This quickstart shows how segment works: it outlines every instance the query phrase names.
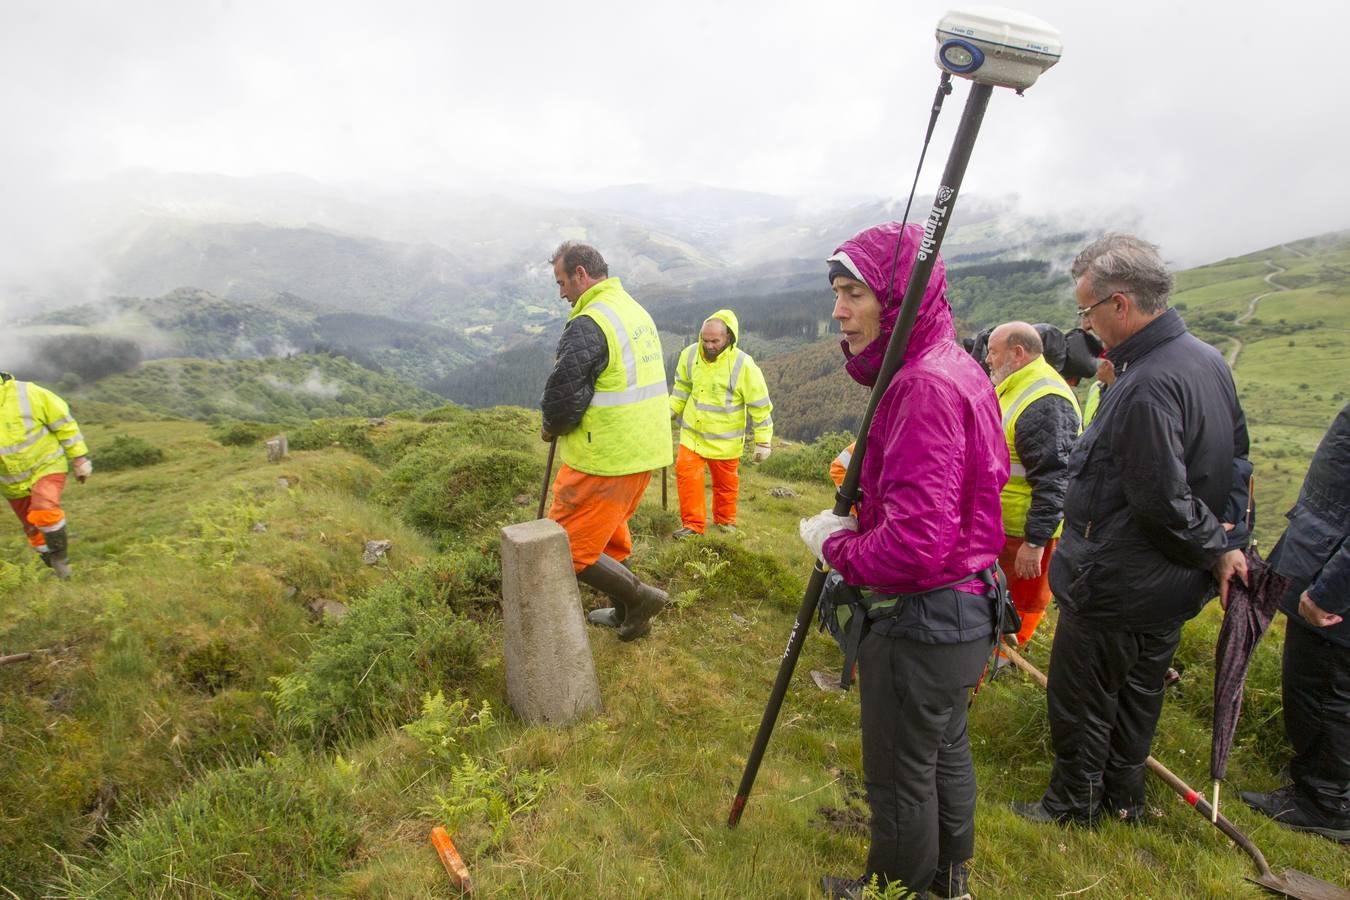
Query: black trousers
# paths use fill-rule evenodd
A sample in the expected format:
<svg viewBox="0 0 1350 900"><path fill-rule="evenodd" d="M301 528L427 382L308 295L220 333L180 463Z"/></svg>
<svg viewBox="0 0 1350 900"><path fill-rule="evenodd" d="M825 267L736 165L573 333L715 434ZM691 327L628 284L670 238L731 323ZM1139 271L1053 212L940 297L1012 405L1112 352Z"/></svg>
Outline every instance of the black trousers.
<svg viewBox="0 0 1350 900"><path fill-rule="evenodd" d="M1124 817L1140 816L1145 810L1145 764L1163 704L1164 678L1180 639L1180 626L1158 633L1100 629L1061 607L1052 647L1047 698L1048 716L1055 757L1049 785L1041 802L1049 813L1091 823L1105 811Z"/></svg>
<svg viewBox="0 0 1350 900"><path fill-rule="evenodd" d="M865 876L877 875L882 886L893 880L922 895L939 871L969 860L974 850L975 777L967 729L967 696L977 683L991 646L989 637L957 644L927 644L873 630L862 641L859 656L863 767L871 815L871 842Z"/></svg>
<svg viewBox="0 0 1350 900"><path fill-rule="evenodd" d="M1328 641L1309 628L1290 620L1287 625L1282 665L1282 698L1286 733L1295 752L1289 767L1300 805L1307 807L1307 812L1326 819L1334 827L1350 827L1350 648Z"/></svg>

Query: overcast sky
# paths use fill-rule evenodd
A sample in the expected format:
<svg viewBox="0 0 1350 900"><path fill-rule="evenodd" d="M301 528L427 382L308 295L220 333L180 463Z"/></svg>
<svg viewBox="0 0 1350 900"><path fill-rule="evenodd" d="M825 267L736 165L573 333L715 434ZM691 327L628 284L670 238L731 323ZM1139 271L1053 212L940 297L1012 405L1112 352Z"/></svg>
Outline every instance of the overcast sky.
<svg viewBox="0 0 1350 900"><path fill-rule="evenodd" d="M685 181L786 194L895 196L907 189L936 81L933 28L948 4L889 0L684 0L678 3L582 0L573 3L227 0L81 2L4 0L0 5L0 198L11 227L32 237L57 220L42 211L59 185L129 167L239 175L292 172L342 184L480 186L503 182L582 188L620 183ZM1100 211L1139 206L1151 237L1173 258L1194 264L1350 225L1350 133L1340 41L1350 34L1350 3L1308 0L1273 3L1029 0L1020 7L1061 29L1064 59L1022 98L996 91L966 180L967 192L1018 195L1023 203L1045 212ZM935 141L923 187L935 185L968 88L959 82Z"/></svg>

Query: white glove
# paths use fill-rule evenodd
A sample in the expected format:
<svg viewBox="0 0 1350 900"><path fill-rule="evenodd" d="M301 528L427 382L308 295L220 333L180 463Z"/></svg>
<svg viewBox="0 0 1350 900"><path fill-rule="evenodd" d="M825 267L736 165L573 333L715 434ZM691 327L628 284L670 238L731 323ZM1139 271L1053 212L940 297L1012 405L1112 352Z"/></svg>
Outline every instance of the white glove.
<svg viewBox="0 0 1350 900"><path fill-rule="evenodd" d="M752 462L757 463L765 461L771 455L771 446L766 444L757 444L753 453Z"/></svg>
<svg viewBox="0 0 1350 900"><path fill-rule="evenodd" d="M92 474L93 469L92 462L86 457L79 457L73 461L72 468L73 473L78 480L82 483Z"/></svg>
<svg viewBox="0 0 1350 900"><path fill-rule="evenodd" d="M853 515L839 516L828 509L809 519L799 519L799 533L803 541L816 558L823 563L827 562L824 558L822 548L825 541L833 534L842 530L858 532L858 521Z"/></svg>

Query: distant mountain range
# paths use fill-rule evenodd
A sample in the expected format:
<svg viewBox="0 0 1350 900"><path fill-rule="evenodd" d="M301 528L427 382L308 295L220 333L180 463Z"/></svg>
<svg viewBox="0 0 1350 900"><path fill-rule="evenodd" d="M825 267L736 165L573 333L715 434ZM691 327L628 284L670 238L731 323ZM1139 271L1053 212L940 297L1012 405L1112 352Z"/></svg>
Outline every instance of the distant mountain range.
<svg viewBox="0 0 1350 900"><path fill-rule="evenodd" d="M831 204L697 186L626 185L578 194L517 189L479 194L439 191L392 193L340 189L292 176L253 179L130 172L89 187L99 229L58 277L1 271L0 362L50 380L90 381L150 358L246 359L314 352L337 354L462 403L479 406L536 404L567 309L558 299L547 258L560 239L586 239L602 249L615 273L655 316L669 357L694 338L705 315L724 305L736 309L743 324L742 345L762 362L787 411L779 433L802 438L853 426L850 382L821 368L836 352L822 261L840 241L869 224L894 218L901 210L881 201ZM967 333L1016 317L1072 326L1067 262L1091 235L1075 217L1027 216L1014 200L963 196L944 244L954 315ZM1184 291L1178 300L1195 304L1192 323L1218 344L1236 327L1213 310L1209 293ZM1333 237L1305 243L1314 256L1341 245ZM910 217L918 218L929 203L920 197ZM1246 283L1208 290L1247 290ZM1125 214L1113 226L1131 225Z"/></svg>

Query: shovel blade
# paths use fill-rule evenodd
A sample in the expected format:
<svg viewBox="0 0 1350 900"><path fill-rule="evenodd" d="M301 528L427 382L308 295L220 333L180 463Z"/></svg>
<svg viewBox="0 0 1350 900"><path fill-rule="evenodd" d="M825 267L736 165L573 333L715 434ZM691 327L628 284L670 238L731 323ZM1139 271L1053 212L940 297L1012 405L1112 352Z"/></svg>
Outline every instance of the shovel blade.
<svg viewBox="0 0 1350 900"><path fill-rule="evenodd" d="M1272 873L1255 876L1249 876L1249 880L1275 893L1298 900L1350 900L1350 890L1292 869L1287 869L1279 874Z"/></svg>

